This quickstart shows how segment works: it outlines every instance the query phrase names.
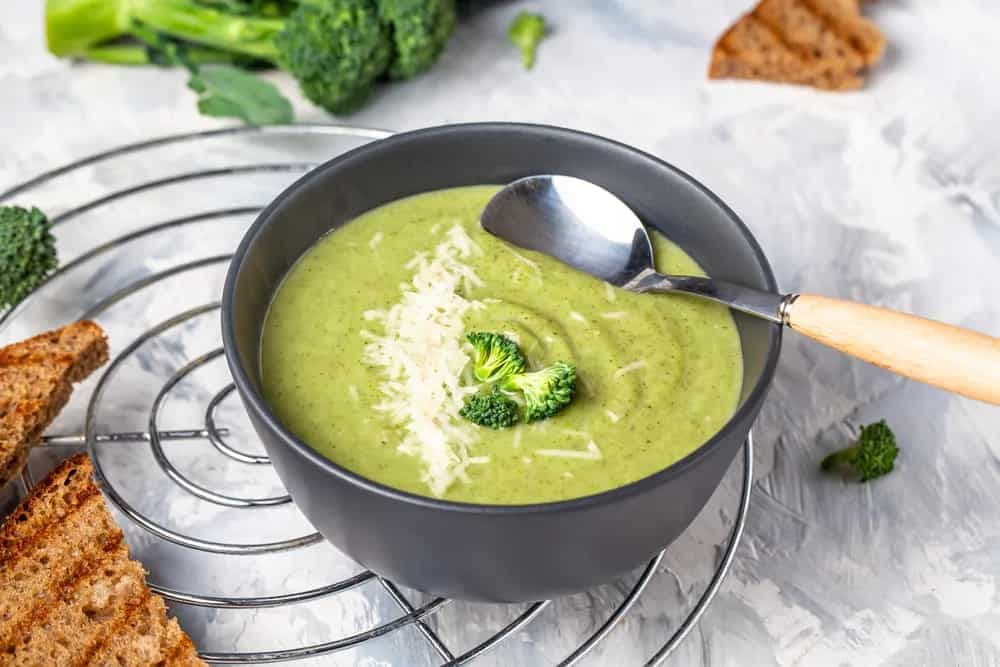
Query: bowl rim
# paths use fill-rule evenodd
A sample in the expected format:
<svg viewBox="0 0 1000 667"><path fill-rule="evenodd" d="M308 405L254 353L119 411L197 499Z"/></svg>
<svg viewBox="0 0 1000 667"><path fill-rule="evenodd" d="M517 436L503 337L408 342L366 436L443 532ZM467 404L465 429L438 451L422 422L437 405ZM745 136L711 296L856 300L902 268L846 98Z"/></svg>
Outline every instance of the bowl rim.
<svg viewBox="0 0 1000 667"><path fill-rule="evenodd" d="M236 351L236 339L233 313L236 284L246 256L279 207L322 173L375 147L384 150L397 143L455 133L519 131L539 134L540 138L569 138L604 144L671 171L714 203L742 235L763 272L767 289L777 292L777 283L771 267L759 243L739 216L719 197L689 174L662 159L622 142L588 132L543 124L512 122L472 122L439 125L398 133L369 142L339 155L314 168L288 186L262 210L244 234L230 261L224 285L221 308L221 323L224 353L236 387L246 407L274 433L284 446L319 469L365 491L420 507L451 512L493 515L514 515L577 511L617 502L638 495L681 476L690 468L715 451L748 416L758 410L773 379L781 348L782 327L771 326L767 356L759 378L743 403L711 438L686 456L666 467L625 485L595 493L565 500L523 504L483 504L445 500L404 491L364 477L330 460L290 432L271 411L262 395L256 388Z"/></svg>

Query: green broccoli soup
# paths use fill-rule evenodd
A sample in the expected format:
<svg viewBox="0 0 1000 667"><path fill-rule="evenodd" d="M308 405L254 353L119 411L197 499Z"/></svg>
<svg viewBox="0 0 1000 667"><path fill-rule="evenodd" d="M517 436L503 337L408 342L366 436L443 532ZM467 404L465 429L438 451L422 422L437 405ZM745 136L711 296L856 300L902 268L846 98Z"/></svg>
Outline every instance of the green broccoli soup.
<svg viewBox="0 0 1000 667"><path fill-rule="evenodd" d="M366 478L416 494L475 503L520 504L570 499L622 486L665 468L696 449L721 428L735 410L743 378L738 332L726 307L681 296L635 294L614 288L543 255L515 248L481 230L477 219L497 187L477 186L430 192L387 204L365 214L317 242L290 271L271 304L262 339L262 381L265 398L283 425L328 458ZM699 266L672 242L653 235L657 268L667 273L704 275Z"/></svg>

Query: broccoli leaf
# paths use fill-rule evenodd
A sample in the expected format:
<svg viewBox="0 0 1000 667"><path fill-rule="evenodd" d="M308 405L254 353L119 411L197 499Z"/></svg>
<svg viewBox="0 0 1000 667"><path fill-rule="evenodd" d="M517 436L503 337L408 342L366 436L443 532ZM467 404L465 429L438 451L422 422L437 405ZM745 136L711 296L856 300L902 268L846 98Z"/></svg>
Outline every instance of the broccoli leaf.
<svg viewBox="0 0 1000 667"><path fill-rule="evenodd" d="M286 124L295 120L291 104L272 83L237 68L226 66L205 66L192 73L188 86L198 94L198 109L202 114L218 117L236 117L253 126L263 125Z"/></svg>
<svg viewBox="0 0 1000 667"><path fill-rule="evenodd" d="M523 65L526 70L530 70L535 62L537 46L549 31L543 15L529 12L520 12L508 27L508 37L511 43L518 47L521 52Z"/></svg>

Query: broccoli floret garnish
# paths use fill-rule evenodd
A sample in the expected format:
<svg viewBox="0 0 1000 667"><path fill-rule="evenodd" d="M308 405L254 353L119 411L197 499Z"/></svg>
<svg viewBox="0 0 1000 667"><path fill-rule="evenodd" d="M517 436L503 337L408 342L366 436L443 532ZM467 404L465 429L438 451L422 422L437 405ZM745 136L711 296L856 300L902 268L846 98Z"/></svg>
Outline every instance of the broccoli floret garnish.
<svg viewBox="0 0 1000 667"><path fill-rule="evenodd" d="M489 383L497 382L511 375L523 372L526 364L524 357L516 343L502 334L483 332L474 332L467 335L467 340L474 347L473 373L478 382Z"/></svg>
<svg viewBox="0 0 1000 667"><path fill-rule="evenodd" d="M574 365L559 361L539 371L512 375L503 380L502 388L507 391L521 391L525 398L525 421L530 422L551 417L567 406L573 399L576 387L576 369Z"/></svg>
<svg viewBox="0 0 1000 667"><path fill-rule="evenodd" d="M550 417L566 407L573 399L576 387L576 369L574 365L561 361L539 371L526 373L526 361L517 344L502 334L485 332L472 332L466 337L474 348L473 375L480 382L494 385L492 393L473 397L460 412L461 416L477 424L499 428L511 426L517 421L519 404L502 393L522 392L525 400L525 421L530 422Z"/></svg>
<svg viewBox="0 0 1000 667"><path fill-rule="evenodd" d="M822 470L827 471L838 469L857 475L862 482L882 476L893 470L895 460L899 451L894 434L884 419L863 427L855 444L826 456L821 463Z"/></svg>
<svg viewBox="0 0 1000 667"><path fill-rule="evenodd" d="M494 429L501 429L513 426L518 420L518 404L495 389L492 393L475 395L469 399L459 413L462 417L478 425Z"/></svg>
<svg viewBox="0 0 1000 667"><path fill-rule="evenodd" d="M540 14L528 12L520 12L508 27L508 37L510 42L520 50L524 69L529 70L533 67L535 61L537 46L547 33L548 29L544 17Z"/></svg>
<svg viewBox="0 0 1000 667"><path fill-rule="evenodd" d="M377 0L379 15L383 23L390 28L394 52L387 74L394 79L407 79L429 69L435 62L447 43L456 25L456 11L455 0Z"/></svg>
<svg viewBox="0 0 1000 667"><path fill-rule="evenodd" d="M50 221L38 208L27 209L15 206L0 206L0 309L13 306L24 298L57 268L58 262L54 238L50 231Z"/></svg>

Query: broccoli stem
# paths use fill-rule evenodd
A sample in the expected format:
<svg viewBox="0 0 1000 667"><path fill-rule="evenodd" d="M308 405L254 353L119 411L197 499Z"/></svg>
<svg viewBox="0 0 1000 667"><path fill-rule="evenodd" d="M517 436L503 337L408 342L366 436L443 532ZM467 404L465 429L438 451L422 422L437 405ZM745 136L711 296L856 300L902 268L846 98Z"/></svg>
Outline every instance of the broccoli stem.
<svg viewBox="0 0 1000 667"><path fill-rule="evenodd" d="M824 471L829 471L853 465L857 457L859 450L859 445L853 445L830 454L823 459L821 463L821 469Z"/></svg>
<svg viewBox="0 0 1000 667"><path fill-rule="evenodd" d="M113 65L138 66L156 64L164 64L151 57L149 47L138 44L124 44L120 45L99 46L86 49L80 56L90 61ZM188 47L185 51L185 56L189 62L196 65L213 64L240 64L245 61L246 56L210 48Z"/></svg>
<svg viewBox="0 0 1000 667"><path fill-rule="evenodd" d="M272 39L284 26L284 20L276 18L258 18L229 14L191 0L46 0L46 34L49 51L57 56L88 56L88 51L118 37L133 35L143 27L175 38L272 62L276 61L277 52ZM102 46L95 59L113 63L140 64L135 53L107 51Z"/></svg>
<svg viewBox="0 0 1000 667"><path fill-rule="evenodd" d="M216 48L252 56L272 62L276 61L278 53L273 43L274 36L283 29L285 22L280 19L255 18L229 14L197 3L191 0L129 0L128 5L131 18L156 31L172 37Z"/></svg>
<svg viewBox="0 0 1000 667"><path fill-rule="evenodd" d="M57 57L81 56L90 47L127 34L131 23L129 17L127 0L46 0L46 40L49 51Z"/></svg>
<svg viewBox="0 0 1000 667"><path fill-rule="evenodd" d="M148 51L144 46L136 45L113 45L111 46L101 46L85 49L80 55L87 60L114 65L146 65L151 63Z"/></svg>

